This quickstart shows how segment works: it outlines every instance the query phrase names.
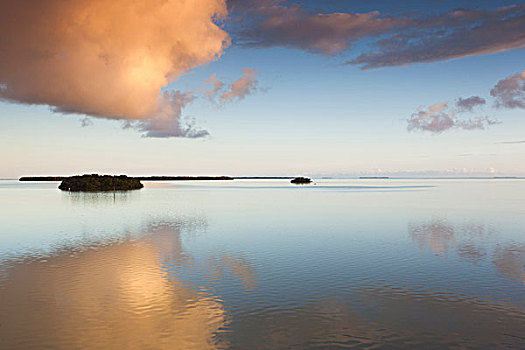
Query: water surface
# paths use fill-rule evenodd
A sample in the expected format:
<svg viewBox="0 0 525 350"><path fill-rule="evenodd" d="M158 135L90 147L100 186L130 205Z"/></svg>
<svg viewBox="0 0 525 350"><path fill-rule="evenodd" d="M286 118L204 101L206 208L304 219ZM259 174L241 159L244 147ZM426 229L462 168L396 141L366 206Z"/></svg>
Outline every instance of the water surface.
<svg viewBox="0 0 525 350"><path fill-rule="evenodd" d="M0 348L5 349L158 349L391 348L525 348L525 180L322 180L311 186L294 186L285 181L238 180L226 182L151 182L141 191L91 194L65 193L56 189L59 183L19 183L0 180Z"/></svg>

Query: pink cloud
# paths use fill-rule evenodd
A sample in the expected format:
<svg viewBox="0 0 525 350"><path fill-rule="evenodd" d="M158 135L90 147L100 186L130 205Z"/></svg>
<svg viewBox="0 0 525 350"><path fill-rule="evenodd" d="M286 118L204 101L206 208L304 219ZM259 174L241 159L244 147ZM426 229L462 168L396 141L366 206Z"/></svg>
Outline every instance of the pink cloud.
<svg viewBox="0 0 525 350"><path fill-rule="evenodd" d="M216 73L214 73L207 79L204 82L206 85L211 86L211 89L205 91L205 94L210 101L215 102L215 99L218 93L224 88L225 84L224 82L223 82L218 78Z"/></svg>
<svg viewBox="0 0 525 350"><path fill-rule="evenodd" d="M242 99L256 91L258 87L258 82L257 77L259 73L256 69L244 67L246 68L243 68L241 77L229 84L225 83L218 78L215 73L203 82L211 88L207 90L204 93L207 98L215 104L219 104L216 99L222 104Z"/></svg>
<svg viewBox="0 0 525 350"><path fill-rule="evenodd" d="M240 78L229 85L227 90L223 92L220 96L220 100L224 102L228 102L237 99L242 99L256 90L258 82L256 78L259 73L254 69L244 67L243 69L241 78Z"/></svg>

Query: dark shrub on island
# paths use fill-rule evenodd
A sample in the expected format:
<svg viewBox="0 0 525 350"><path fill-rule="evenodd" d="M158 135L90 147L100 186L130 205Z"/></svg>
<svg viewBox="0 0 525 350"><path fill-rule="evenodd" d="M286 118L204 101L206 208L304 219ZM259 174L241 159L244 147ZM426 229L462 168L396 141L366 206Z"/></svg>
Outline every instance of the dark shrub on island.
<svg viewBox="0 0 525 350"><path fill-rule="evenodd" d="M291 183L298 184L308 184L312 182L312 180L308 178L304 177L297 177L293 179L292 178Z"/></svg>
<svg viewBox="0 0 525 350"><path fill-rule="evenodd" d="M143 184L137 179L128 177L124 175L115 176L92 174L91 175L71 176L73 177L64 178L62 182L59 186L59 189L66 191L83 191L87 192L110 191L119 191L134 190L143 188Z"/></svg>

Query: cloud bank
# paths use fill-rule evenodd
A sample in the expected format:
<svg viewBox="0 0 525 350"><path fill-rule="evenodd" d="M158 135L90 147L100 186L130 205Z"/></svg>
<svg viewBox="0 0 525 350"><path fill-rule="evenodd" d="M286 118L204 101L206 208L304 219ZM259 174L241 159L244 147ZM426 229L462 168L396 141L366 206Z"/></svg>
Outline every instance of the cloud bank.
<svg viewBox="0 0 525 350"><path fill-rule="evenodd" d="M287 1L249 1L242 3L234 1L231 10L240 17L240 28L237 32L236 38L238 43L245 46L265 47L282 46L296 48L311 52L325 54L332 54L341 52L349 48L352 43L359 39L366 37L373 37L389 31L396 26L408 23L406 19L401 19L382 17L378 11L354 14L346 13L316 13L305 9L301 6Z"/></svg>
<svg viewBox="0 0 525 350"><path fill-rule="evenodd" d="M386 38L382 38L375 43L375 48L370 52L363 53L348 63L358 65L365 69L376 68L390 66L400 66L423 62L433 62L479 55L491 54L525 47L525 5L515 5L501 8L492 11L484 10L456 10L437 16L414 20L410 25L397 31L390 33Z"/></svg>
<svg viewBox="0 0 525 350"><path fill-rule="evenodd" d="M507 51L525 47L525 5L516 5L503 7L492 10L458 9L439 14L425 15L414 13L407 15L393 16L375 11L364 13L330 12L315 11L293 2L284 0L230 0L229 5L237 24L232 27L232 34L237 44L250 47L288 47L328 55L344 52L352 48L355 43L362 39L373 40L368 49L364 49L346 63L367 69L391 66L401 66L421 62L432 62Z"/></svg>
<svg viewBox="0 0 525 350"><path fill-rule="evenodd" d="M205 136L207 132L180 123L181 109L192 100L190 93L172 92L161 93L161 89L190 69L217 59L230 42L229 35L215 23L216 19L227 15L225 0L194 0L190 1L150 0L89 0L74 0L22 1L0 0L0 65L0 99L25 104L42 104L51 106L54 111L62 113L76 113L90 116L123 120L145 132L145 136L164 137L170 136L191 137Z"/></svg>

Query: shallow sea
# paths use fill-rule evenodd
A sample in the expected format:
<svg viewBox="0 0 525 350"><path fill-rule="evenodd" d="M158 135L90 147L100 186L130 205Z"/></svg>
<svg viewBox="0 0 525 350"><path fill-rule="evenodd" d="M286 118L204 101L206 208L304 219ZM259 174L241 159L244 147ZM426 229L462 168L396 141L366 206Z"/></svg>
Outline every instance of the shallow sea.
<svg viewBox="0 0 525 350"><path fill-rule="evenodd" d="M149 182L141 191L91 194L60 192L54 182L32 183L0 181L0 349L188 349L425 348L525 348L525 180L514 179L472 180L352 180L318 180L315 185L295 186L284 180L238 180L226 182Z"/></svg>

